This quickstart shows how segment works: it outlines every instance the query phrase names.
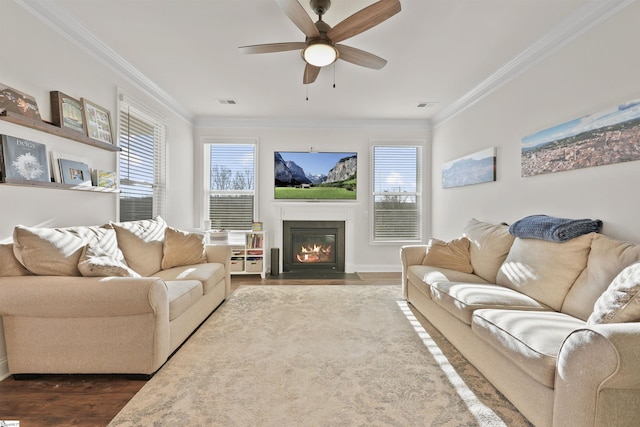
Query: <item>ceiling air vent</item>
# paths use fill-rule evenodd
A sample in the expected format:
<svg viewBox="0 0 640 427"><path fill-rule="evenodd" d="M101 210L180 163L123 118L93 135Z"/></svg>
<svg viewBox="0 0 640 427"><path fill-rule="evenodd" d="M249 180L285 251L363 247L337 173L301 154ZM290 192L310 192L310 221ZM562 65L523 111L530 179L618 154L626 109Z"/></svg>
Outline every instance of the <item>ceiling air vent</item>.
<svg viewBox="0 0 640 427"><path fill-rule="evenodd" d="M218 99L218 101L220 104L227 105L235 105L236 103L236 101L232 99Z"/></svg>

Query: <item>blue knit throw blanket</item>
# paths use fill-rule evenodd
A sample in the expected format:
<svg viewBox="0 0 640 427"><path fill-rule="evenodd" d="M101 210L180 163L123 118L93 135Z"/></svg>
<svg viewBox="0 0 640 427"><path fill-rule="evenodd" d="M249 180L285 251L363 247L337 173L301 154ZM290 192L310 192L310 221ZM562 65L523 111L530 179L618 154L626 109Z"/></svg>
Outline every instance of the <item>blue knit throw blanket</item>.
<svg viewBox="0 0 640 427"><path fill-rule="evenodd" d="M541 239L556 242L563 242L591 232L599 232L602 227L602 220L580 219L568 219L552 217L545 215L532 215L521 219L512 224L509 228L509 233L516 237Z"/></svg>

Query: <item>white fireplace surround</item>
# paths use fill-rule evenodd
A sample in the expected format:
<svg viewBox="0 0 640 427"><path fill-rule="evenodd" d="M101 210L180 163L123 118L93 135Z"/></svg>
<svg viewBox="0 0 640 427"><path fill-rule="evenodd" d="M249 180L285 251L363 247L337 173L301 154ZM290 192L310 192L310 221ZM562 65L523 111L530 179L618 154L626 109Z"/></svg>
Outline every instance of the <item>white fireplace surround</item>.
<svg viewBox="0 0 640 427"><path fill-rule="evenodd" d="M345 273L354 273L354 266L353 245L350 241L350 236L353 236L353 208L345 205L310 203L306 203L302 206L292 206L280 207L279 221L276 221L276 229L273 230L271 247L282 248L283 221L345 221ZM282 271L282 256L280 262L279 271Z"/></svg>

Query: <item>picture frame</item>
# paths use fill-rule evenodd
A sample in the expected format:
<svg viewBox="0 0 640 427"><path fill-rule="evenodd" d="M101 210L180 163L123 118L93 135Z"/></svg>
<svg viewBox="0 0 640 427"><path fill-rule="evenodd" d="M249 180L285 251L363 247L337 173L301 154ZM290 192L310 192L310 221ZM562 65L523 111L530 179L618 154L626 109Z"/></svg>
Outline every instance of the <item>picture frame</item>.
<svg viewBox="0 0 640 427"><path fill-rule="evenodd" d="M92 179L93 185L97 187L113 189L117 187L117 179L116 172L110 171L101 170L94 169L92 172Z"/></svg>
<svg viewBox="0 0 640 427"><path fill-rule="evenodd" d="M113 144L111 118L110 111L82 97L81 101L85 124L86 134L89 138L99 141Z"/></svg>
<svg viewBox="0 0 640 427"><path fill-rule="evenodd" d="M442 167L442 186L444 189L463 186L485 183L496 181L497 147L491 147L444 163Z"/></svg>
<svg viewBox="0 0 640 427"><path fill-rule="evenodd" d="M7 135L0 135L0 182L13 179L31 181L51 182L46 148L45 144L32 141Z"/></svg>
<svg viewBox="0 0 640 427"><path fill-rule="evenodd" d="M62 158L59 161L62 179L63 184L81 185L92 186L91 176L88 165L85 163Z"/></svg>
<svg viewBox="0 0 640 427"><path fill-rule="evenodd" d="M523 137L521 143L521 176L526 177L607 165L640 160L640 153L637 148L640 131L640 99L634 99L608 108L602 111L573 119L568 121Z"/></svg>
<svg viewBox="0 0 640 427"><path fill-rule="evenodd" d="M69 129L86 135L85 130L85 124L82 104L80 100L71 97L59 91L50 91L52 118L52 123L55 125L65 129Z"/></svg>
<svg viewBox="0 0 640 427"><path fill-rule="evenodd" d="M18 114L24 117L38 121L42 121L41 115L35 98L23 92L0 83L0 113L7 111Z"/></svg>

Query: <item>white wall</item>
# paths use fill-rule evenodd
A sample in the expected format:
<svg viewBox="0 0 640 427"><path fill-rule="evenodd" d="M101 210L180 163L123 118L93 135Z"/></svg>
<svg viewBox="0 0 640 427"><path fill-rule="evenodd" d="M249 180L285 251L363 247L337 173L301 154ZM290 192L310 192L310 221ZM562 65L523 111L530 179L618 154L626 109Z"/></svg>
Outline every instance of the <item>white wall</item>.
<svg viewBox="0 0 640 427"><path fill-rule="evenodd" d="M640 38L640 3L636 2L599 26L543 60L460 114L435 126L433 136L433 202L433 232L435 237L446 239L457 237L467 220L472 217L494 223L511 222L531 214L543 214L571 218L597 218L604 222L603 233L615 238L640 242L638 183L640 179L640 162L633 162L527 177L520 177L520 153L522 137L581 116L597 112L640 97L640 60L637 43ZM443 163L486 148L497 146L497 182L442 190L441 169Z"/></svg>
<svg viewBox="0 0 640 427"><path fill-rule="evenodd" d="M367 271L400 271L399 254L400 243L378 244L370 243L370 183L371 165L370 147L372 143L405 143L422 145L426 165L429 151L429 124L411 121L345 122L329 122L322 125L284 123L276 127L257 127L245 122L242 126L234 126L232 121L226 126L223 121L215 126L198 126L195 136L201 152L203 142L214 140L258 140L258 177L257 181L258 205L257 220L261 220L268 231L269 247L282 248L281 220L329 219L346 221L346 261L345 268L346 272ZM358 177L357 202L286 202L274 200L274 151L309 151L311 146L318 151L356 151L358 155ZM428 236L430 220L428 206L430 195L429 179L430 171L425 171L426 179L424 198L424 228ZM201 183L203 179L197 179L195 183ZM199 194L204 194L201 185Z"/></svg>
<svg viewBox="0 0 640 427"><path fill-rule="evenodd" d="M168 120L169 188L167 222L175 227L193 228L193 126L164 107L80 48L45 25L12 1L0 0L0 14L2 21L0 28L0 82L36 97L43 119L51 120L49 91L58 90L77 98L84 97L110 110L112 115L116 113L118 89L148 106ZM102 224L117 219L117 194L30 187L12 186L0 183L0 243L11 242L14 225L21 224L32 226L60 226ZM117 154L6 122L0 120L0 134L7 134L47 144L47 149L87 157L91 167L116 171ZM4 339L0 329L0 379L8 372ZM112 120L115 127L115 115Z"/></svg>

